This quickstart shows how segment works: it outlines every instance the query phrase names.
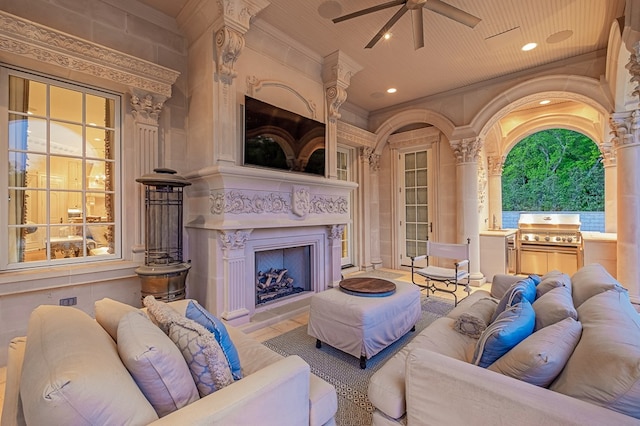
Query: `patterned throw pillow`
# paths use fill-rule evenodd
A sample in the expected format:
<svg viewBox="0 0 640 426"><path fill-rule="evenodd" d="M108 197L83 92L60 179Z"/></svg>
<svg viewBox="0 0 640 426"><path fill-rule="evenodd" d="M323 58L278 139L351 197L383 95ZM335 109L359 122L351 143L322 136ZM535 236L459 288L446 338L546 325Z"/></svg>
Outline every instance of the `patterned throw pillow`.
<svg viewBox="0 0 640 426"><path fill-rule="evenodd" d="M232 372L234 379L238 380L242 378L241 366L239 356L236 348L231 339L223 322L209 312L196 301L189 301L186 311L186 317L205 327L209 331L213 333L223 352Z"/></svg>
<svg viewBox="0 0 640 426"><path fill-rule="evenodd" d="M168 335L180 350L188 366L199 393L203 397L231 384L234 380L228 363L220 346L212 334L201 325L181 315L163 302L158 301L152 296L148 296L144 299L144 303L152 317L159 323L161 327L168 330Z"/></svg>

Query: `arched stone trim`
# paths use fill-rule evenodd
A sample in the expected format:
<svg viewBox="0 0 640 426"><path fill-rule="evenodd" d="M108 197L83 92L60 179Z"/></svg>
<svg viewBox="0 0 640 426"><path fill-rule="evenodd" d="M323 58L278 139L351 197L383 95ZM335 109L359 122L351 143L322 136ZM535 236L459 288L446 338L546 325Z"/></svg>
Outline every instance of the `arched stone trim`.
<svg viewBox="0 0 640 426"><path fill-rule="evenodd" d="M305 98L299 91L287 84L281 81L264 79L266 80L261 80L254 76L248 76L246 79L247 86L246 90L246 94L253 97L264 88L275 88L288 91L294 95L304 106L311 118L317 119L317 108L314 102Z"/></svg>
<svg viewBox="0 0 640 426"><path fill-rule="evenodd" d="M470 127L476 130L480 137L484 137L499 120L511 112L524 105L544 99L554 99L569 100L590 106L604 116L613 108L612 102L603 90L600 81L592 78L572 75L552 75L532 79L512 87L496 97L491 101L472 119Z"/></svg>
<svg viewBox="0 0 640 426"><path fill-rule="evenodd" d="M398 129L410 124L421 123L425 123L430 124L436 127L450 140L455 129L455 125L448 118L443 115L433 111L424 109L412 109L400 112L387 120L375 131L376 137L376 143L374 151L380 153L389 136Z"/></svg>
<svg viewBox="0 0 640 426"><path fill-rule="evenodd" d="M573 116L555 115L542 117L526 121L521 125L515 128L504 138L502 148L502 155L506 157L508 153L518 142L527 137L540 131L557 128L560 128L574 131L584 134L597 144L601 142L605 129L599 128L595 128L594 124L591 120L581 117Z"/></svg>

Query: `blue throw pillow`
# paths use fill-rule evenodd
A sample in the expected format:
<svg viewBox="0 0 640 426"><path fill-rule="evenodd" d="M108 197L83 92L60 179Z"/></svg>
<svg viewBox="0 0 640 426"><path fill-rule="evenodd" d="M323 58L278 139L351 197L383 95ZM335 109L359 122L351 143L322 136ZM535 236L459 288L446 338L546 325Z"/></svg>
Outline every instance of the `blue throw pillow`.
<svg viewBox="0 0 640 426"><path fill-rule="evenodd" d="M541 277L539 275L535 274L533 274L529 275L529 278L532 279L536 287L542 281Z"/></svg>
<svg viewBox="0 0 640 426"><path fill-rule="evenodd" d="M491 323L495 321L499 315L509 307L520 302L525 299L531 303L535 302L536 294L536 286L533 279L529 277L521 280L515 283L507 290L498 304L491 320Z"/></svg>
<svg viewBox="0 0 640 426"><path fill-rule="evenodd" d="M485 329L477 343L472 362L474 364L484 368L488 367L523 340L532 334L535 326L535 312L528 300L524 299L522 301L513 305L500 314L496 320Z"/></svg>
<svg viewBox="0 0 640 426"><path fill-rule="evenodd" d="M242 379L242 375L239 357L237 350L231 339L225 326L219 319L210 313L196 301L190 301L186 310L186 317L198 323L203 326L212 333L222 349L231 370L233 378L236 380Z"/></svg>

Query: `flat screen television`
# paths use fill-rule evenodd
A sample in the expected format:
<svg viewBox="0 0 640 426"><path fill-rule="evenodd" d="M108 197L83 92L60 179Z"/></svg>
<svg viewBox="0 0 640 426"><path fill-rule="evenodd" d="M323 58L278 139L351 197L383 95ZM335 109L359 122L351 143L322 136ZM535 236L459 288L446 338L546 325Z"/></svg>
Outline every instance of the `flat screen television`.
<svg viewBox="0 0 640 426"><path fill-rule="evenodd" d="M325 176L325 124L245 95L244 116L244 165L263 167L298 172L308 173Z"/></svg>

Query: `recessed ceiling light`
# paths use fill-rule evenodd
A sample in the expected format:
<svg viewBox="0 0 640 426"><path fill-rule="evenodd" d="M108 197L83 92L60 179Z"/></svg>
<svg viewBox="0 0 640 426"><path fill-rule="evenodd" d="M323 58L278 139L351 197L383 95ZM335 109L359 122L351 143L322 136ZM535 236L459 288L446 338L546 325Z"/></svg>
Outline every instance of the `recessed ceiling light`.
<svg viewBox="0 0 640 426"><path fill-rule="evenodd" d="M397 92L397 89L395 88L389 88L388 90L387 88L387 93L388 93L392 94Z"/></svg>
<svg viewBox="0 0 640 426"><path fill-rule="evenodd" d="M537 47L537 43L532 42L524 45L521 49L523 51L529 51L534 49Z"/></svg>
<svg viewBox="0 0 640 426"><path fill-rule="evenodd" d="M385 40L387 40L391 38L392 34L390 32L386 32L388 33L385 33L383 37L384 37Z"/></svg>
<svg viewBox="0 0 640 426"><path fill-rule="evenodd" d="M541 105L546 105L550 103L552 101L548 100L543 100L538 103Z"/></svg>

